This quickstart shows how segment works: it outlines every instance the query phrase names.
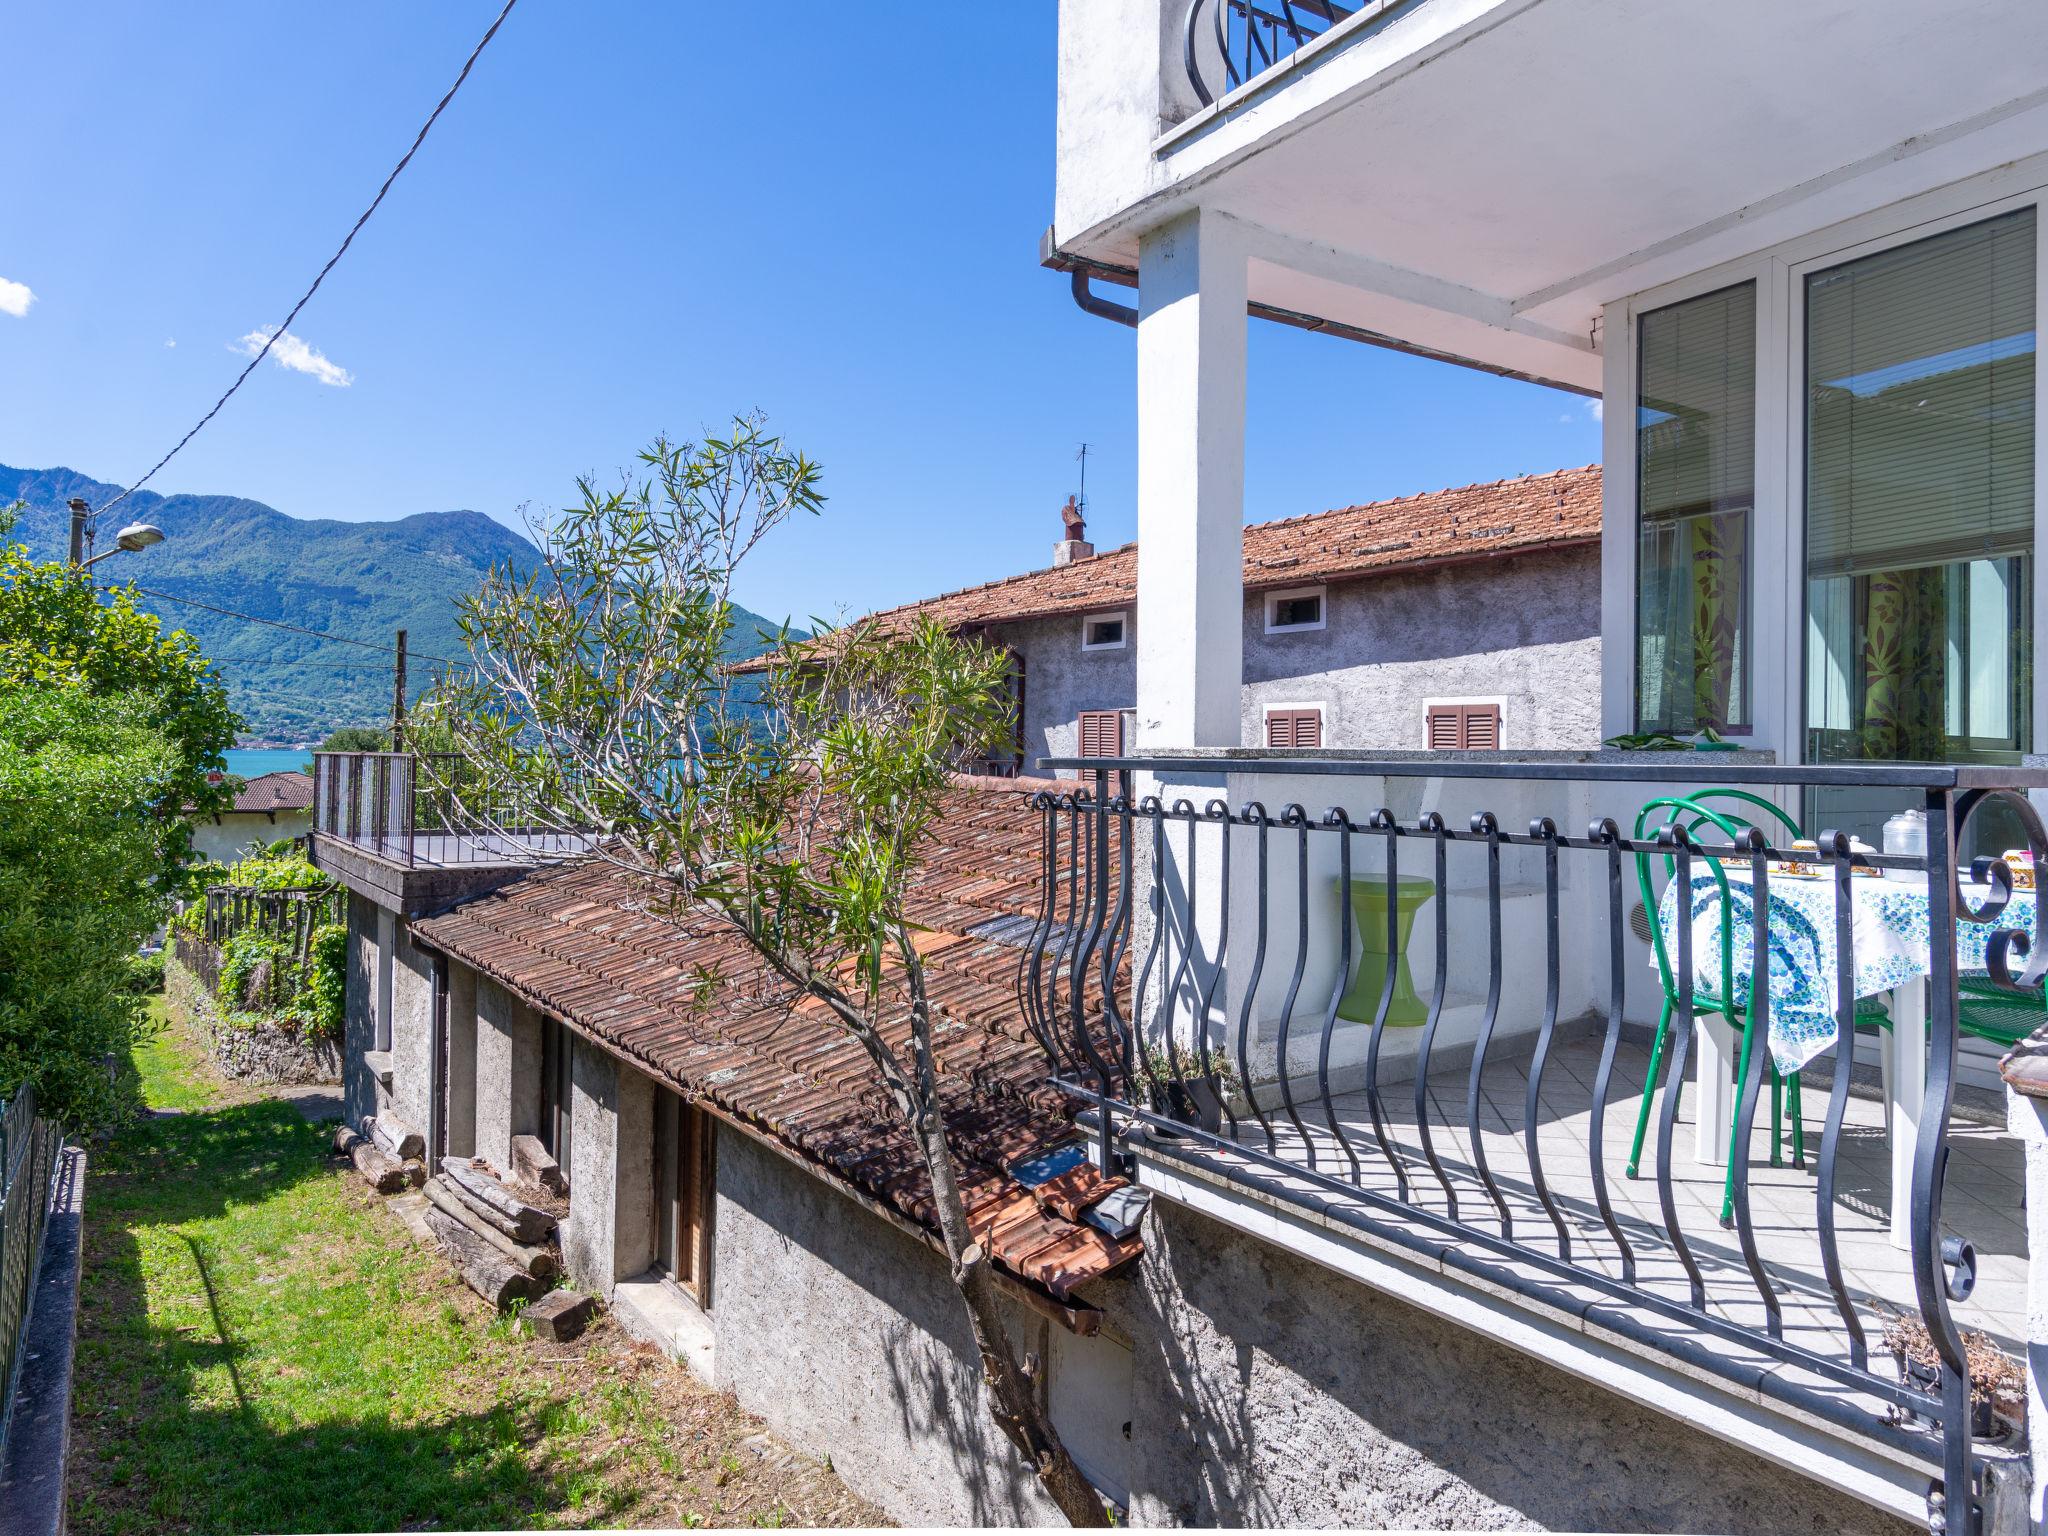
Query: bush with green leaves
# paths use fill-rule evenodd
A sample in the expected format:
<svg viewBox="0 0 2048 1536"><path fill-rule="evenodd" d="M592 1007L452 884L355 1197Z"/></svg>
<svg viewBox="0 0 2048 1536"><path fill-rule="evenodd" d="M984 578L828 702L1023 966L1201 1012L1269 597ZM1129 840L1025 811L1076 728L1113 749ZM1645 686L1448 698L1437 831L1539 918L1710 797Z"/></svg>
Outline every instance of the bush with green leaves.
<svg viewBox="0 0 2048 1536"><path fill-rule="evenodd" d="M154 810L164 818L166 835L152 877L167 893L176 887L190 852L191 823L183 813L214 815L231 807L234 789L230 781L209 782L208 774L222 771L240 723L217 672L184 631L165 631L158 617L137 608L130 589L100 590L91 579L63 562L34 562L22 545L0 544L0 691L37 693L67 692L126 699L126 719L155 733L168 750L163 773L153 782Z"/></svg>
<svg viewBox="0 0 2048 1536"><path fill-rule="evenodd" d="M144 1000L133 987L132 956L161 920L166 902L157 882L175 834L157 811L180 774L180 755L151 724L148 705L64 687L0 688L0 957L0 1098L32 1082L46 1111L75 1131L97 1130L129 1107L106 1062L124 1057L144 1018Z"/></svg>

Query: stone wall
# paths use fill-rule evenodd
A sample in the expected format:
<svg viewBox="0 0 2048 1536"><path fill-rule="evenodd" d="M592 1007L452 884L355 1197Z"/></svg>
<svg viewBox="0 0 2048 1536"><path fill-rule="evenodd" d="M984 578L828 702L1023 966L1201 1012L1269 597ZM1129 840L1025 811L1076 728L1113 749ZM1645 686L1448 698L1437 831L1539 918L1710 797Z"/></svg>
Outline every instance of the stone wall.
<svg viewBox="0 0 2048 1536"><path fill-rule="evenodd" d="M934 1252L745 1135L720 1134L711 1303L717 1382L799 1447L831 1461L845 1483L907 1525L1060 1524L1056 1511L986 1413L971 1330L942 1262Z"/></svg>
<svg viewBox="0 0 2048 1536"><path fill-rule="evenodd" d="M175 1015L190 1024L207 1044L210 1054L221 1071L229 1077L267 1083L294 1084L336 1082L342 1077L341 1047L334 1041L308 1042L294 1025L265 1022L244 1026L229 1022L202 980L168 953L165 960L165 985L167 1005Z"/></svg>
<svg viewBox="0 0 2048 1536"><path fill-rule="evenodd" d="M1527 1356L1166 1202L1154 1200L1140 1266L1091 1289L1105 1327L1081 1339L1017 1307L1012 1334L1040 1360L1056 1423L1096 1483L1127 1498L1132 1525L1725 1532L1777 1536L1904 1536L1908 1528L1849 1498ZM749 1137L720 1135L712 1305L717 1383L906 1524L1057 1524L1057 1516L987 1416L966 1318L938 1255Z"/></svg>
<svg viewBox="0 0 2048 1536"><path fill-rule="evenodd" d="M1102 1285L1102 1299L1134 1345L1132 1524L1684 1531L1810 1536L1838 1533L1905 1536L1907 1527L1857 1502L1541 1362L1157 1198L1146 1223L1146 1254L1134 1274Z"/></svg>

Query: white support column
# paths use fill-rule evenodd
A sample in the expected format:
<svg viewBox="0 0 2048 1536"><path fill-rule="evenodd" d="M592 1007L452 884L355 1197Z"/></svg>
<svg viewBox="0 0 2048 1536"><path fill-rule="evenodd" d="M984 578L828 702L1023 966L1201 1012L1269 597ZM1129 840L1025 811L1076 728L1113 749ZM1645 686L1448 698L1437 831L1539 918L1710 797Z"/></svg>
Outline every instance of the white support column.
<svg viewBox="0 0 2048 1536"><path fill-rule="evenodd" d="M1235 228L1220 215L1195 211L1155 230L1141 239L1138 344L1138 575L1136 683L1137 749L1241 746L1244 438L1247 276L1245 251Z"/></svg>

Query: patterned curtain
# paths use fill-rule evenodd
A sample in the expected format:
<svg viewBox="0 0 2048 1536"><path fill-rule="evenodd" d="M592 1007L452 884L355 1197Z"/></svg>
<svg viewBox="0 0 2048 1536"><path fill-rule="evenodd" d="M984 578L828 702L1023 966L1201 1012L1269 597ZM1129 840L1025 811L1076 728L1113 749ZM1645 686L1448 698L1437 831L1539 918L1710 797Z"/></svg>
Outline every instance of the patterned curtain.
<svg viewBox="0 0 2048 1536"><path fill-rule="evenodd" d="M1944 700L1947 583L1942 566L1874 573L1864 581L1863 690L1860 730L1861 755L1867 760L1940 761L1948 757Z"/></svg>
<svg viewBox="0 0 2048 1536"><path fill-rule="evenodd" d="M1742 519L1729 516L1701 516L1690 519L1692 595L1691 623L1693 730L1709 726L1720 732L1728 727L1734 683L1743 555Z"/></svg>

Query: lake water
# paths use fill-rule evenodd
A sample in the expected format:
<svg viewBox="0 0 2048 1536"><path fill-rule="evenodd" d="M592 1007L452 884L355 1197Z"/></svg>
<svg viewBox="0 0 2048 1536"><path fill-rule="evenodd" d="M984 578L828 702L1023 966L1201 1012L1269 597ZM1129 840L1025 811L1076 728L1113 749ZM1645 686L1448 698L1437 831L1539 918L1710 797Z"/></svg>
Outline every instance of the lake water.
<svg viewBox="0 0 2048 1536"><path fill-rule="evenodd" d="M308 749L233 749L225 753L227 771L246 779L273 772L298 770L310 760L311 754Z"/></svg>

